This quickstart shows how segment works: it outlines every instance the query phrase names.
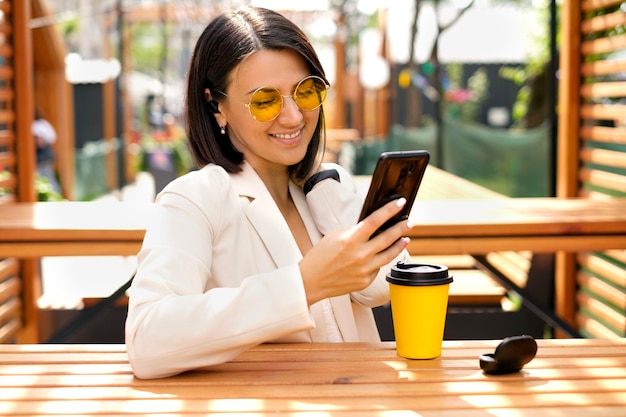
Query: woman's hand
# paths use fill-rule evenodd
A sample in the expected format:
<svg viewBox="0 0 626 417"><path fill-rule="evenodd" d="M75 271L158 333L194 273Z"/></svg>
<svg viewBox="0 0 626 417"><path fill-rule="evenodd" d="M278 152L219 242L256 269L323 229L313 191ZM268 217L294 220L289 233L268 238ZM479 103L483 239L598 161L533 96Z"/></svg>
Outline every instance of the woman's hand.
<svg viewBox="0 0 626 417"><path fill-rule="evenodd" d="M299 265L309 305L328 297L337 296L364 289L371 283L378 273L379 268L391 262L408 245L408 238L402 238L409 230L408 221L401 221L370 240L370 236L383 224L399 211L406 203L406 199L401 198L387 204L374 212L355 226L326 235L304 256Z"/></svg>

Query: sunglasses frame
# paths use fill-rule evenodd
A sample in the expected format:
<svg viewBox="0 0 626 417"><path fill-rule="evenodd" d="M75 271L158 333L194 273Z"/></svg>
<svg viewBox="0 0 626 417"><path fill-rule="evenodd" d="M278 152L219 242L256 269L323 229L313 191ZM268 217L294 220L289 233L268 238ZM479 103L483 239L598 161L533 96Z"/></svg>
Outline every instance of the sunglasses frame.
<svg viewBox="0 0 626 417"><path fill-rule="evenodd" d="M330 89L330 85L322 78L316 75L310 75L305 77L297 83L293 91L290 95L283 95L279 89L274 87L264 86L257 88L251 95L248 103L243 102L221 91L216 91L219 93L247 107L249 112L253 119L262 122L267 122L275 120L279 116L283 109L284 105L284 98L292 98L301 111L312 111L318 109L322 105L325 100L326 96L320 102L317 106L311 109L305 109L301 107L296 99L296 92L302 83L310 79L318 79L326 86L325 93ZM265 89L272 89L279 93L281 99L280 108L273 118L266 120L260 120L253 114L251 106L252 99L256 93Z"/></svg>

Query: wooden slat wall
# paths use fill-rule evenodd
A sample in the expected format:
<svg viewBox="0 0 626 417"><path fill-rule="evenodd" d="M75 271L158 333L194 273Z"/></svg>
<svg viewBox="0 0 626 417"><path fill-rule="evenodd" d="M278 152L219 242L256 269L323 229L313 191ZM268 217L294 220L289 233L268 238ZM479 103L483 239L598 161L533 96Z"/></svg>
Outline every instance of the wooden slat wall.
<svg viewBox="0 0 626 417"><path fill-rule="evenodd" d="M35 146L31 131L34 109L34 74L37 70L34 64L32 34L29 24L31 17L33 3L41 0L0 0L0 204L12 201L32 202L36 200L35 184ZM0 259L4 275L0 275L0 318L0 342L32 343L38 340L37 327L38 313L35 294L39 294L39 260L35 258L21 259ZM63 94L54 87L47 92L51 95Z"/></svg>
<svg viewBox="0 0 626 417"><path fill-rule="evenodd" d="M60 175L66 198L72 199L74 178L73 129L73 106L71 85L65 80L64 47L60 35L52 25L32 30L29 25L32 18L50 14L45 0L0 0L0 204L12 201L34 202L37 198L34 185L36 176L35 147L31 132L35 101L58 131L59 139L56 145ZM37 308L37 296L40 292L39 259L35 258L19 259L20 292L16 296L21 310L18 322L21 326L16 339L19 343L32 343L39 341L38 328L39 312ZM0 320L0 342L7 340L2 337L2 323ZM41 86L35 91L34 85Z"/></svg>
<svg viewBox="0 0 626 417"><path fill-rule="evenodd" d="M558 196L577 196L599 199L626 197L626 33L626 14L622 9L623 0L584 0L563 3L561 73L559 105L559 155ZM626 337L626 249L601 253L561 254L558 263L560 270L556 285L569 286L570 302L566 299L556 301L558 310L587 337Z"/></svg>
<svg viewBox="0 0 626 417"><path fill-rule="evenodd" d="M23 6L15 11L13 1L0 0L0 204L15 201L19 199L21 185L19 181L18 144L18 138L21 132L17 126L26 126L26 122L18 123L18 103L17 94L18 86L24 86L25 79L18 72L24 63L21 59L16 43L24 33L17 29L17 22L21 22L19 15L25 10ZM24 316L21 290L22 286L20 262L14 258L0 259L0 343L13 343L17 341L19 332L24 328ZM32 168L34 169L34 158ZM34 147L30 149L34 152Z"/></svg>
<svg viewBox="0 0 626 417"><path fill-rule="evenodd" d="M19 277L19 264L16 258L8 258L0 260L0 343L4 343L15 342L18 332L22 327L22 304L20 295L21 287L21 281Z"/></svg>
<svg viewBox="0 0 626 417"><path fill-rule="evenodd" d="M14 88L13 47L11 42L13 34L13 26L11 20L11 2L0 1L0 203L15 200L17 183L16 179L17 163L15 124L16 115L14 102L15 98Z"/></svg>

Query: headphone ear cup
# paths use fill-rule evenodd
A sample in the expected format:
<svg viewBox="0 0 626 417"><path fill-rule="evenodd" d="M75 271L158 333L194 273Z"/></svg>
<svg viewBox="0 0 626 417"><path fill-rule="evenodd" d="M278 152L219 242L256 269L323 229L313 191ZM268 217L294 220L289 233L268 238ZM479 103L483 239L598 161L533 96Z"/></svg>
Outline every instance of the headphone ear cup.
<svg viewBox="0 0 626 417"><path fill-rule="evenodd" d="M218 102L214 100L212 100L208 102L209 108L212 113L220 113L218 106Z"/></svg>

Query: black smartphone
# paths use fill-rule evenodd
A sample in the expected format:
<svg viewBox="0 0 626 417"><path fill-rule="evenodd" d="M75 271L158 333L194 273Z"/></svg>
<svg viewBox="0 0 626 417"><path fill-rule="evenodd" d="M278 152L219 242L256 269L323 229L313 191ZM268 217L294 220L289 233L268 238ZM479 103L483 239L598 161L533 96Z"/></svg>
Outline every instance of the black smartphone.
<svg viewBox="0 0 626 417"><path fill-rule="evenodd" d="M406 198L407 202L403 209L379 228L372 237L400 221L408 219L409 214L416 196L430 158L428 151L422 150L414 151L397 151L385 152L380 155L375 168L370 185L359 219L361 221L374 211L391 201L402 197Z"/></svg>

